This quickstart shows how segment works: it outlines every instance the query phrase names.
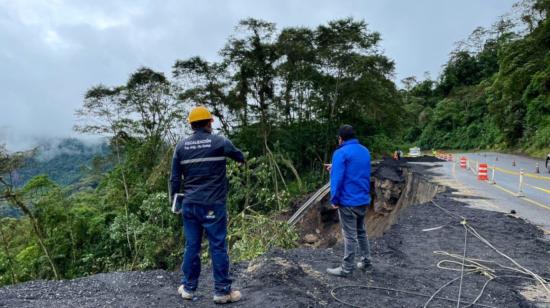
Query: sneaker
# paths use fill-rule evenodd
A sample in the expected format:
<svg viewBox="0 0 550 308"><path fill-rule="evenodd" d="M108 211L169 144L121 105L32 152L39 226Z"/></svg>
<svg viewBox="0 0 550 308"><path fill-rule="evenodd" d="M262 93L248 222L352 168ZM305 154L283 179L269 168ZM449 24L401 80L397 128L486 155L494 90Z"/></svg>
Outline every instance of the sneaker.
<svg viewBox="0 0 550 308"><path fill-rule="evenodd" d="M372 264L369 260L365 260L357 263L357 268L364 271L371 270L372 268Z"/></svg>
<svg viewBox="0 0 550 308"><path fill-rule="evenodd" d="M179 293L181 297L186 300L191 300L195 297L194 296L193 292L190 292L186 291L183 285L179 285L181 286L178 289L178 295Z"/></svg>
<svg viewBox="0 0 550 308"><path fill-rule="evenodd" d="M240 300L241 300L241 292L237 290L233 290L229 293L224 295L214 295L213 301L217 304L223 304L236 302Z"/></svg>
<svg viewBox="0 0 550 308"><path fill-rule="evenodd" d="M340 265L339 267L333 268L327 268L326 271L328 274L336 276L345 277L351 274L351 271L344 270Z"/></svg>

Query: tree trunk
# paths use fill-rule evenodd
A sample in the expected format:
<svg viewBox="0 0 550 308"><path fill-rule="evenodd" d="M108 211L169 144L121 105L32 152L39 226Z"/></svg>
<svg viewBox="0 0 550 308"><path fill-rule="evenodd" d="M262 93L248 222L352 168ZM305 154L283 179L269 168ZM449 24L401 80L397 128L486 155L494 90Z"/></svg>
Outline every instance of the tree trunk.
<svg viewBox="0 0 550 308"><path fill-rule="evenodd" d="M8 192L8 199L14 204L22 210L29 218L34 232L37 237L39 244L52 268L53 273L56 280L59 280L60 278L57 267L54 262L49 251L44 242L44 237L41 232L39 227L39 223L34 215L26 205L18 199L16 195L9 191Z"/></svg>
<svg viewBox="0 0 550 308"><path fill-rule="evenodd" d="M128 187L124 170L124 168L121 168L122 182L124 188L125 194L125 204L126 230L126 235L129 252L132 253L132 247L130 238L129 223L129 210L128 206L129 200L129 191ZM117 134L115 134L115 149L117 156L118 163L121 167L123 165L122 164L119 147Z"/></svg>
<svg viewBox="0 0 550 308"><path fill-rule="evenodd" d="M7 257L8 264L10 268L10 272L12 280L12 284L16 284L18 281L17 282L17 277L14 270L14 266L13 259L9 250L9 242L4 233L3 229L1 227L0 230L0 238L2 241L3 246L5 253Z"/></svg>

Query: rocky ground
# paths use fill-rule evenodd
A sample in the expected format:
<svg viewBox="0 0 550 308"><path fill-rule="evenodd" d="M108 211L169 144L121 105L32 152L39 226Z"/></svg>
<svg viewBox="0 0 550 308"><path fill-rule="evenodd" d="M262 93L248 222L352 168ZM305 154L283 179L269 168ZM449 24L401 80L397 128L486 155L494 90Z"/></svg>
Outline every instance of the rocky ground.
<svg viewBox="0 0 550 308"><path fill-rule="evenodd" d="M350 307L341 301L360 307L422 307L430 295L447 282L459 276L461 272L437 268L436 264L447 257L433 253L443 251L460 255L464 252L464 228L459 219L428 202L405 207L401 210L394 224L381 236L372 240L373 270L365 273L357 271L349 278L330 277L325 274L326 267L338 265L343 253L340 243L331 248L299 248L286 251L275 250L253 261L235 264L232 269L236 288L242 290L244 298L240 303L228 306L254 307ZM179 282L179 273L162 271L107 273L69 281L36 281L0 288L0 307L211 307L212 281L209 267L205 267L200 288L196 300L189 302L182 301L175 292ZM509 215L470 208L452 198L447 190L436 195L435 202L455 215L467 217L467 223L475 227L488 241L522 265L541 276L550 277L550 242L544 240L542 231L524 221ZM550 307L541 287L529 279L518 277L501 277L490 281L478 302L486 307ZM512 263L481 242L470 235L467 239L466 253L468 257L486 260L513 267ZM476 298L487 281L487 277L477 273L471 273L464 276L462 285L461 298L463 302L471 302ZM459 284L458 280L444 289L438 296L453 299L458 297ZM457 306L452 302L435 298L428 307L442 307ZM509 270L497 270L494 274L500 276L519 275ZM418 293L414 295L375 288L385 288ZM496 263L483 263L492 268L497 268Z"/></svg>

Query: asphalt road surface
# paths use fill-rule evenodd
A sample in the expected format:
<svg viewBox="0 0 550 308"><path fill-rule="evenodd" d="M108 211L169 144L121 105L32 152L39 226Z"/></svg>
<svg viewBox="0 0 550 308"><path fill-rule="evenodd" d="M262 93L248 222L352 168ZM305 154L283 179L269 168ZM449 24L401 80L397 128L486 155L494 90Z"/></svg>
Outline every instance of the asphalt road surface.
<svg viewBox="0 0 550 308"><path fill-rule="evenodd" d="M544 159L536 160L531 158L515 155L487 152L479 153L455 153L453 162L443 163L440 172L449 176L453 179L474 191L480 196L492 201L492 207L497 206L499 211L508 212L515 210L519 216L539 226L550 235L550 174L545 167ZM488 163L488 181L481 181L477 179L477 168L480 163ZM466 170L460 167L460 157L466 157L468 161ZM520 170L524 170L523 183L520 190ZM539 174L536 170L537 162L539 166Z"/></svg>

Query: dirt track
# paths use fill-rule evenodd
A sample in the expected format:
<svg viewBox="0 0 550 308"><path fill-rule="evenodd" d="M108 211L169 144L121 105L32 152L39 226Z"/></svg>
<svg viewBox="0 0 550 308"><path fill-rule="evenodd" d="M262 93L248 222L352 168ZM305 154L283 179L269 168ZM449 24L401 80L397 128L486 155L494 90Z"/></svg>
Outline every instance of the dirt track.
<svg viewBox="0 0 550 308"><path fill-rule="evenodd" d="M369 273L356 272L351 278L340 278L330 277L325 274L325 267L339 264L342 253L340 245L324 249L302 248L285 251L276 250L254 261L237 264L233 267L236 288L243 290L244 300L233 307L348 307L337 302L329 293L333 288L348 285L365 285L395 288L430 294L442 285L457 276L459 272L439 269L434 265L444 257L432 254L438 249L462 255L464 244L464 229L458 220L429 203L406 207L401 213L397 221L384 235L372 241L374 270ZM212 281L209 268L205 268L197 301L184 303L175 293L180 274L158 271L102 274L70 281L50 282L40 281L21 284L0 289L0 307L149 307L153 306L172 307L212 307L211 292ZM534 272L550 278L550 243L542 238L542 231L522 220L499 213L469 208L450 198L448 193L439 193L436 202L453 213L467 217L469 223L498 248ZM381 307L421 307L428 298L386 291L351 288L342 288L335 291L336 296L360 306ZM525 307L550 305L526 300L519 292L533 284L529 279L505 278L491 281L479 303L496 307ZM505 265L512 265L478 240L468 237L467 256L496 261ZM478 274L465 275L462 292L462 300L470 301L477 296L487 278ZM457 298L458 285L457 281L443 291L439 296ZM436 299L429 307L448 307L456 304ZM431 232L421 230L444 226ZM509 272L497 272L500 276Z"/></svg>

